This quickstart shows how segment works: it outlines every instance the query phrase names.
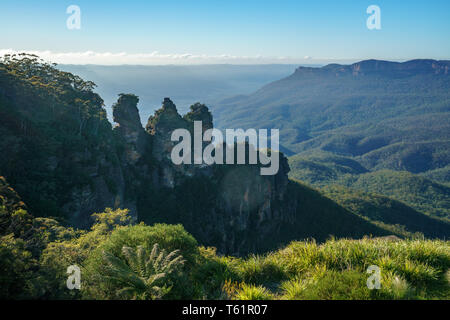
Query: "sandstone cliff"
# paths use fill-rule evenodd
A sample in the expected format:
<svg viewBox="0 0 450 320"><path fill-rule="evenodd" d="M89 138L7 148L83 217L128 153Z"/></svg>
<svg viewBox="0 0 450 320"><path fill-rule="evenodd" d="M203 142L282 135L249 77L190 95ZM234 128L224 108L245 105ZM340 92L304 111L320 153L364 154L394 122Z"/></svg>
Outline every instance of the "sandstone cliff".
<svg viewBox="0 0 450 320"><path fill-rule="evenodd" d="M85 229L92 224L91 214L108 208L128 208L132 216L147 223L181 223L203 245L216 246L221 253L241 255L269 250L290 241L314 237L320 242L330 235L352 237L360 237L366 234L383 235L383 232L314 191L288 179L289 166L285 157L280 153L280 169L275 176L260 176L260 165L239 165L173 164L170 156L174 143L170 138L173 130L183 128L193 132L194 122L201 119L204 131L213 127L213 119L207 107L199 103L192 105L190 112L183 116L179 114L175 105L169 98L165 98L160 109L150 117L144 130L137 107L138 96L122 93L113 107L114 127L108 121L101 97L93 92L95 85L71 74L62 72L31 57L0 65L0 153L0 172L25 202L30 213L39 217L54 217L67 225Z"/></svg>

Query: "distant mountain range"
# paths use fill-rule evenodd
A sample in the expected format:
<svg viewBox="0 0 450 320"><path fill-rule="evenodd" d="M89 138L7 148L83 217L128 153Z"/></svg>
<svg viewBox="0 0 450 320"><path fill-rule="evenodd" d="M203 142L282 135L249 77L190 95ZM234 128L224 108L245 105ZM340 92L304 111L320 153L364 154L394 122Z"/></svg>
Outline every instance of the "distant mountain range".
<svg viewBox="0 0 450 320"><path fill-rule="evenodd" d="M440 141L448 140L450 134L448 117L450 109L450 61L416 60L400 63L372 60L368 60L345 66L333 64L320 68L300 67L291 75L278 81L266 85L251 95L225 99L212 107L217 127L252 127L257 128L264 127L279 128L282 134L281 143L293 153L297 153L314 148L356 156L360 156L396 143Z"/></svg>
<svg viewBox="0 0 450 320"><path fill-rule="evenodd" d="M420 212L445 219L450 217L450 119L450 61L414 60L401 63L375 60L368 60L349 65L331 64L320 68L300 67L290 76L271 83L249 95L241 95L225 99L211 108L218 128L279 128L281 150L290 157L291 177L301 180L320 189L334 184L348 189L344 192L367 192L389 197L398 200Z"/></svg>

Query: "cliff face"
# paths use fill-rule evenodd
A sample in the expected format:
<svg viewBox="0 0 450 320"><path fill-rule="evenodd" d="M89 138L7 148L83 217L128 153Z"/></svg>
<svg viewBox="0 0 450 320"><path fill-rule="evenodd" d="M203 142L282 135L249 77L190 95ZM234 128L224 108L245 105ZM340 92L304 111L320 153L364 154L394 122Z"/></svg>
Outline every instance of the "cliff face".
<svg viewBox="0 0 450 320"><path fill-rule="evenodd" d="M213 127L212 117L207 107L201 104L194 104L189 112L183 117L178 113L175 105L169 98L165 98L160 109L149 118L145 131L141 126L137 108L138 99L132 95L122 95L114 107L114 119L117 124L114 131L123 178L124 198L116 206L130 208L137 214L138 220L151 224L156 223L180 223L204 245L217 247L219 252L226 254L243 255L253 252L262 252L273 249L292 240L313 237L320 241L324 240L332 234L337 236L360 237L366 234L383 235L382 231L350 213L330 200L321 197L317 192L288 180L289 168L286 157L280 153L280 164L278 174L271 176L261 176L259 165L238 165L174 164L171 159L171 151L176 142L170 141L173 130L181 128L188 129L193 136L194 121L202 121L202 132Z"/></svg>
<svg viewBox="0 0 450 320"><path fill-rule="evenodd" d="M212 117L207 107L198 103L191 106L191 111L182 118L171 99L165 98L161 108L150 117L146 129L142 127L137 107L138 97L122 93L113 108L115 128L108 122L102 99L93 92L94 84L41 63L34 58L0 64L0 153L8 156L0 158L0 175L4 176L25 202L30 213L43 217L59 217L65 224L85 228L91 225L91 213L103 211L106 207L128 208L133 216L147 223L180 223L204 245L216 246L221 253L243 255L248 253L272 249L291 240L313 237L320 241L332 234L339 236L361 236L368 233L379 234L377 230L369 227L329 200L325 200L312 191L288 180L287 175L289 169L286 158L280 153L280 169L275 176L261 176L259 165L225 165L187 164L175 165L171 160L171 152L175 142L171 141L172 130L183 128L193 132L195 121L202 121L204 131L213 127ZM333 223L338 219L349 222L349 227Z"/></svg>
<svg viewBox="0 0 450 320"><path fill-rule="evenodd" d="M330 64L320 68L300 67L295 71L294 76L300 77L305 76L318 75L322 76L327 74L333 76L341 76L350 75L355 76L370 75L394 77L398 78L411 76L424 75L449 75L450 61L444 60L417 59L408 61L402 63L396 62L377 60L365 60L349 65Z"/></svg>
<svg viewBox="0 0 450 320"><path fill-rule="evenodd" d="M260 239L271 235L265 232L257 233L265 228L269 232L276 232L273 228L267 226L277 227L277 221L290 220L284 214L278 204L284 200L288 181L287 174L289 170L286 158L281 154L279 173L274 176L261 176L259 165L200 165L188 164L174 165L171 160L171 152L175 142L171 142L171 135L174 129L185 128L193 133L193 121L202 121L204 131L213 127L211 114L206 106L199 104L192 105L190 112L183 117L178 114L176 107L169 98L165 98L161 108L150 117L145 132L140 126L136 105L137 99L122 95L114 108L114 119L119 125L114 129L119 139L126 142L122 167L135 168L126 170L126 176L138 172L133 178L133 182L140 181L139 187L134 187L138 218L149 223L160 222L181 223L198 239L204 244L216 246L221 252L243 254L260 247Z"/></svg>
<svg viewBox="0 0 450 320"><path fill-rule="evenodd" d="M189 129L189 123L182 118L178 113L175 105L169 98L165 98L160 109L156 111L154 115L149 118L146 127L147 133L152 136L153 145L151 151L152 156L158 164L155 173L156 179L154 182L156 183L155 188L160 186L172 188L177 183L176 176L192 176L194 168L190 168L182 165L173 167L171 159L171 150L176 143L171 141L171 135L174 130L179 129Z"/></svg>
<svg viewBox="0 0 450 320"><path fill-rule="evenodd" d="M149 138L142 127L140 118L137 107L137 104L139 100L137 96L121 94L116 104L113 105L113 118L117 125L114 129L119 136L123 139L125 150L125 160L128 165L136 165L145 153L149 142Z"/></svg>

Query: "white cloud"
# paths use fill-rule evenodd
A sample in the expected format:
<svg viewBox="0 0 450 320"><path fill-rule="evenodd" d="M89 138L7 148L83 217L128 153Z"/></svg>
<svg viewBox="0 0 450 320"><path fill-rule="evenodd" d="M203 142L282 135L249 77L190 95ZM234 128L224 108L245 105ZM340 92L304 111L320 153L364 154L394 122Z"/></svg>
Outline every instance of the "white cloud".
<svg viewBox="0 0 450 320"><path fill-rule="evenodd" d="M130 64L139 65L185 64L220 64L224 63L239 64L287 63L303 63L305 62L312 63L312 59L307 56L303 58L281 57L265 57L260 55L254 56L238 56L226 54L216 55L199 55L187 53L179 54L164 54L157 51L149 53L136 53L118 52L120 53L87 51L81 52L62 52L27 50L0 49L0 57L6 54L23 53L34 54L47 61L62 64L89 64L112 65Z"/></svg>

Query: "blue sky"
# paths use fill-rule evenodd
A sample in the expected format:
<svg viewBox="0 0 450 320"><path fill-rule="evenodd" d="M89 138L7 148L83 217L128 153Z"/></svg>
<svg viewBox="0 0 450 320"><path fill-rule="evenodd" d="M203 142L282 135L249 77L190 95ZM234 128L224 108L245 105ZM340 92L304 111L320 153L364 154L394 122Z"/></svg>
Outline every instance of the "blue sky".
<svg viewBox="0 0 450 320"><path fill-rule="evenodd" d="M193 0L187 1L156 0L98 1L73 0L69 1L2 0L0 6L0 50L35 51L62 62L85 63L132 63L136 61L152 63L175 63L224 62L233 61L245 63L264 62L312 62L372 59L403 60L417 58L450 59L450 0L430 0L388 1L372 0L276 1ZM366 26L367 15L366 8L370 5L378 5L381 10L381 30L368 30ZM81 8L81 30L68 30L66 26L67 15L66 8L73 4Z"/></svg>

